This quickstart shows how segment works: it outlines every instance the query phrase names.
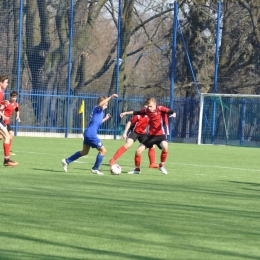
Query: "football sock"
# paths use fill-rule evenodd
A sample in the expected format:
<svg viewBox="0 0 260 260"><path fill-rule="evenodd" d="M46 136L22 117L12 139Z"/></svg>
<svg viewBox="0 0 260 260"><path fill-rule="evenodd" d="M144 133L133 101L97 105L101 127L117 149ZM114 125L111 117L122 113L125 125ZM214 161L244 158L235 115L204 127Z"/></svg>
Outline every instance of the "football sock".
<svg viewBox="0 0 260 260"><path fill-rule="evenodd" d="M113 157L113 159L117 160L127 149L123 146L119 148L116 152Z"/></svg>
<svg viewBox="0 0 260 260"><path fill-rule="evenodd" d="M67 157L66 161L68 164L76 160L80 157L82 156L79 151L77 152L68 158Z"/></svg>
<svg viewBox="0 0 260 260"><path fill-rule="evenodd" d="M135 167L138 168L140 167L141 161L141 155L135 155L135 160L134 158L135 162Z"/></svg>
<svg viewBox="0 0 260 260"><path fill-rule="evenodd" d="M102 161L104 157L104 155L102 155L98 154L96 158L96 160L95 164L93 168L94 170L98 170L99 167L102 162Z"/></svg>
<svg viewBox="0 0 260 260"><path fill-rule="evenodd" d="M150 160L150 165L155 163L156 153L155 152L155 148L151 148L148 150L149 162Z"/></svg>
<svg viewBox="0 0 260 260"><path fill-rule="evenodd" d="M8 143L3 143L3 146L5 159L9 159L10 153L10 144Z"/></svg>
<svg viewBox="0 0 260 260"><path fill-rule="evenodd" d="M166 152L162 151L161 154L161 162L159 166L162 167L164 164L166 160L168 153L169 152Z"/></svg>

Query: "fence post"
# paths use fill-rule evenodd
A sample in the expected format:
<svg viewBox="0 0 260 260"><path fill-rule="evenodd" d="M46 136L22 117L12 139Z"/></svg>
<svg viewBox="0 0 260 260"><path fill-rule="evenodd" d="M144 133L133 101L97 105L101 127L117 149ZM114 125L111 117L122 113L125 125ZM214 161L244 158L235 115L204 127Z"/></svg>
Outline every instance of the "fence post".
<svg viewBox="0 0 260 260"><path fill-rule="evenodd" d="M69 51L68 70L68 78L67 97L67 107L66 126L66 131L65 136L67 139L69 131L70 112L70 100L71 82L71 75L72 59L73 37L73 25L74 7L74 0L71 0L71 4L70 21L70 34L69 47Z"/></svg>
<svg viewBox="0 0 260 260"><path fill-rule="evenodd" d="M172 51L171 78L170 103L170 109L173 109L174 105L174 84L176 61L176 49L177 33L177 29L178 9L178 4L176 0L174 3L174 11L173 30L173 38ZM173 119L171 119L170 122L170 132L169 141L172 141L172 135L173 123Z"/></svg>
<svg viewBox="0 0 260 260"><path fill-rule="evenodd" d="M221 2L218 2L218 14L217 19L216 42L215 62L215 66L214 81L213 92L216 93L217 93L217 89L218 73L218 67L219 53L219 49L220 31L220 20L221 6ZM213 105L214 107L213 111L212 124L211 143L214 144L215 123L216 119L216 101L214 97L214 101Z"/></svg>
<svg viewBox="0 0 260 260"><path fill-rule="evenodd" d="M20 83L21 65L21 58L22 46L22 42L23 24L23 0L20 0L20 5L19 22L19 29L18 46L18 52L17 69L17 76L16 89L19 95L20 87ZM17 131L18 133L17 127L18 129L18 123L16 119L15 124L15 128L14 135L17 136Z"/></svg>
<svg viewBox="0 0 260 260"><path fill-rule="evenodd" d="M118 11L118 30L117 47L117 51L116 68L116 94L119 94L119 84L120 64L120 59L121 37L121 0L119 0ZM115 114L116 112L115 118L114 139L116 139L117 132L118 126L118 112L119 102L118 98L116 99L115 100Z"/></svg>

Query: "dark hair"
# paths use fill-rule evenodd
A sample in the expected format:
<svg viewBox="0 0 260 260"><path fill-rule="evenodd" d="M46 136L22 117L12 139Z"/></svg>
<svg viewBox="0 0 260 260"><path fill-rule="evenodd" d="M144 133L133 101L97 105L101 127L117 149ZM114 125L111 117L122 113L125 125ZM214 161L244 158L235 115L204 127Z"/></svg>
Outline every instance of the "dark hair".
<svg viewBox="0 0 260 260"><path fill-rule="evenodd" d="M8 76L4 75L0 75L0 82L3 83L7 78L8 80Z"/></svg>
<svg viewBox="0 0 260 260"><path fill-rule="evenodd" d="M97 101L97 104L101 104L99 103L101 102L107 98L106 96L100 96Z"/></svg>
<svg viewBox="0 0 260 260"><path fill-rule="evenodd" d="M11 91L10 95L11 97L14 96L18 96L18 92L16 91Z"/></svg>

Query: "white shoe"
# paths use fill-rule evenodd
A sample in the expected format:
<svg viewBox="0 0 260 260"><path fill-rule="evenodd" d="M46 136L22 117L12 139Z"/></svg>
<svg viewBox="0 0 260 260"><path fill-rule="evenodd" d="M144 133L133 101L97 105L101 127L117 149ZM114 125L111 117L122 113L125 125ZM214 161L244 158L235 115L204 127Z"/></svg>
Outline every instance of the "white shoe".
<svg viewBox="0 0 260 260"><path fill-rule="evenodd" d="M160 167L159 168L159 169L162 173L166 175L167 174L169 173L167 171L164 167L164 166Z"/></svg>
<svg viewBox="0 0 260 260"><path fill-rule="evenodd" d="M62 162L63 169L66 173L67 171L67 169L68 165L66 161L66 159L62 159L61 164Z"/></svg>
<svg viewBox="0 0 260 260"><path fill-rule="evenodd" d="M130 174L138 174L142 171L139 170L136 170L136 167L135 169L127 173Z"/></svg>
<svg viewBox="0 0 260 260"><path fill-rule="evenodd" d="M99 175L103 175L102 171L101 173L97 168L97 170L91 169L92 173L95 174Z"/></svg>

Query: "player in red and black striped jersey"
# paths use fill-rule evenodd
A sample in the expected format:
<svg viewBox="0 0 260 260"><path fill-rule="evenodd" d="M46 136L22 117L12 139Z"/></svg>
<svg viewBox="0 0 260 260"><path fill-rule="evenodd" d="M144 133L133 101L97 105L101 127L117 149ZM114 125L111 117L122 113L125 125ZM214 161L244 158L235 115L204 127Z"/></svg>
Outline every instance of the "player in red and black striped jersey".
<svg viewBox="0 0 260 260"><path fill-rule="evenodd" d="M123 155L126 151L126 150L130 148L137 139L140 143L141 143L148 138L147 132L147 128L149 124L149 120L147 115L134 115L126 125L124 132L122 136L126 140L125 144L118 149L111 160L109 161L110 165L111 166L116 163L116 160ZM150 160L149 168L157 168L160 166L159 165L155 163L156 154L155 153L155 149L156 148L152 147L148 149L149 162ZM146 104L143 108L147 108Z"/></svg>
<svg viewBox="0 0 260 260"><path fill-rule="evenodd" d="M4 166L15 166L19 163L10 160L10 136L8 132L8 130L5 124L4 125L4 120L8 119L8 117L4 115L4 112L0 110L0 133L1 135L4 139L3 147L4 149ZM3 100L4 96L4 92L8 85L8 76L4 75L0 75L0 104ZM9 103L9 101L6 101L6 103Z"/></svg>
<svg viewBox="0 0 260 260"><path fill-rule="evenodd" d="M168 146L167 137L169 134L169 130L168 115L171 115L171 117L176 117L175 111L169 109L163 106L157 106L155 98L150 98L145 101L148 107L143 109L139 111L132 111L121 113L120 116L121 117L128 114L139 115L146 115L149 119L149 135L147 139L143 141L137 149L135 155L135 169L128 173L136 174L140 174L141 154L146 148L150 148L154 145L158 146L162 149L161 156L161 161L159 165L159 169L163 174L167 174L167 170L164 167L167 158L168 152Z"/></svg>

